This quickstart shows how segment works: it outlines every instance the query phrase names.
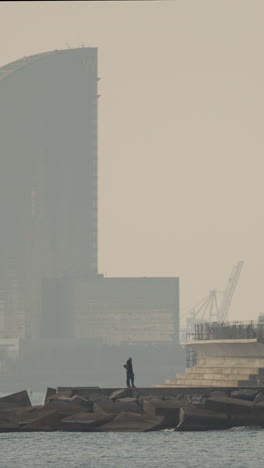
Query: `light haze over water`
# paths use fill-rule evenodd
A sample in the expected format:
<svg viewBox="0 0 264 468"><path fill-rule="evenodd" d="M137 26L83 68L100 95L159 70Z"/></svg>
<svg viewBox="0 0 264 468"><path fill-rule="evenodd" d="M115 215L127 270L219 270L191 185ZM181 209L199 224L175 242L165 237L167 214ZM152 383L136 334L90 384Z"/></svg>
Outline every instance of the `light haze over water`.
<svg viewBox="0 0 264 468"><path fill-rule="evenodd" d="M179 276L181 280L181 306L184 311L194 305L213 288L223 290L232 266L239 260L244 260L245 264L232 304L230 319L253 319L264 310L264 293L263 282L264 260L263 184L264 162L263 106L264 102L263 22L264 4L262 0L223 0L216 2L209 0L178 0L163 2L0 2L0 67L22 57L51 50L84 45L98 47L100 83L99 122L99 271L108 276ZM0 468L22 467L121 468L259 468L263 466L263 430L238 428L224 431L178 433L174 432L136 433L0 433Z"/></svg>
<svg viewBox="0 0 264 468"><path fill-rule="evenodd" d="M84 45L98 47L99 55L100 94L99 107L99 270L109 276L179 276L181 280L181 305L183 311L193 306L213 288L223 290L232 267L239 259L246 262L231 306L230 319L255 319L263 311L264 297L263 283L264 257L263 249L264 227L262 212L264 161L263 111L264 91L263 86L264 64L262 59L264 34L263 22L264 2L257 0L222 0L216 3L209 0L146 2L0 2L0 66L27 55Z"/></svg>

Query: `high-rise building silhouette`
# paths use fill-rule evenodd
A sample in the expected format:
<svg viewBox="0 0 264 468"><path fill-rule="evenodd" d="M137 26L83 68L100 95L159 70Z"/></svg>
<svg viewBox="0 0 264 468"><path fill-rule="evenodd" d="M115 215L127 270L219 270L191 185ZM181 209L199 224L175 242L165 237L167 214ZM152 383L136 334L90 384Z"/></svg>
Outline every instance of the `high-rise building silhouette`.
<svg viewBox="0 0 264 468"><path fill-rule="evenodd" d="M182 353L179 347L179 278L104 278L98 271L98 201L98 178L97 174L98 156L98 91L97 48L83 48L77 49L57 50L24 58L0 68L0 344L6 351L4 366L0 363L0 371L7 368L14 381L31 387L35 381L51 385L87 383L85 377L89 371L90 384L117 385L123 360L132 354L142 384L155 383L175 372Z"/></svg>
<svg viewBox="0 0 264 468"><path fill-rule="evenodd" d="M24 312L34 325L34 333L39 333L41 302L47 303L47 296L53 296L54 289L58 292L58 281L66 278L95 276L97 272L97 128L98 102L97 48L81 48L50 52L24 58L0 68L0 202L1 232L0 267L0 285L2 296L9 299L9 312L6 316L6 327L15 332L22 322Z"/></svg>

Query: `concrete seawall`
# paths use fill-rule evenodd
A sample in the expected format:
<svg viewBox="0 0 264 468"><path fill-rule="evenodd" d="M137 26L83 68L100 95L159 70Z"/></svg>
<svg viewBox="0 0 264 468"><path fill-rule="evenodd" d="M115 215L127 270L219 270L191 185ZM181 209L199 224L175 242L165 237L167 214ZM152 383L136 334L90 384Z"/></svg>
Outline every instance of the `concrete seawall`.
<svg viewBox="0 0 264 468"><path fill-rule="evenodd" d="M135 393L140 397L169 398L176 398L180 395L186 396L187 395L206 395L216 391L226 392L228 395L233 391L237 390L237 386L217 387L192 386L190 387L186 386L180 387L157 386L155 387L149 387L130 389L126 389L131 396ZM99 398L110 397L113 392L118 391L118 388L107 388L85 387L57 387L57 392L71 395L72 396L77 395L81 396L92 395ZM239 388L244 390L249 389L264 393L264 386L261 387L245 386Z"/></svg>
<svg viewBox="0 0 264 468"><path fill-rule="evenodd" d="M146 432L170 429L176 431L192 431L223 430L239 426L259 426L264 428L264 387L237 389L232 388L220 389L200 387L165 388L160 387L152 388L126 388L120 389L88 387L58 387L57 390L48 387L45 400L42 405L32 405L26 391L0 398L0 432L46 432L57 431L80 432Z"/></svg>

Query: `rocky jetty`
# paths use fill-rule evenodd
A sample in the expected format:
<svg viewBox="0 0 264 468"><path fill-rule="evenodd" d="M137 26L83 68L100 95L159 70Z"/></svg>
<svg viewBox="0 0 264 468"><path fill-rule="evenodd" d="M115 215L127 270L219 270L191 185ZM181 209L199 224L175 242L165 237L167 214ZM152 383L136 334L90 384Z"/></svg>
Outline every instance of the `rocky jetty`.
<svg viewBox="0 0 264 468"><path fill-rule="evenodd" d="M195 431L222 430L238 426L257 426L264 427L264 393L259 389L243 389L220 391L202 389L192 389L189 393L187 388L182 389L182 393L178 392L172 395L162 392L143 389L120 389L111 393L95 387L88 387L77 390L72 388L56 389L48 388L46 394L43 405L32 406L28 394L24 391L0 398L0 432L66 431L93 432L143 432L156 431L168 429L178 431Z"/></svg>

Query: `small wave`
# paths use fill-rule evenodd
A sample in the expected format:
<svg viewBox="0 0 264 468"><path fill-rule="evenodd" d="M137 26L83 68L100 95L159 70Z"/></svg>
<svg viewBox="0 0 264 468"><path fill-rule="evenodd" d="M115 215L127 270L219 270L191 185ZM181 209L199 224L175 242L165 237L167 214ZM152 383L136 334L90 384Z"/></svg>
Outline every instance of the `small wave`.
<svg viewBox="0 0 264 468"><path fill-rule="evenodd" d="M259 430L263 430L263 427L259 426L236 426L238 427L233 427L228 430L231 431L250 431L248 430L254 431Z"/></svg>

